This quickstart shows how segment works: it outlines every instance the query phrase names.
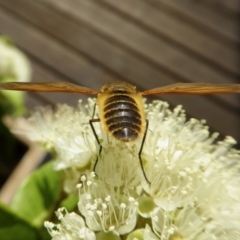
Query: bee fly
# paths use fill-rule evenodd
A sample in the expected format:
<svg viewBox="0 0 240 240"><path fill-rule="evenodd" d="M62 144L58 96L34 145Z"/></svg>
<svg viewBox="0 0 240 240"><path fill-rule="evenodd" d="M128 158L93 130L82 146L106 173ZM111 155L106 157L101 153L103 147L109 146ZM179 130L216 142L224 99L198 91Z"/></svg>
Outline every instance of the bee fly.
<svg viewBox="0 0 240 240"><path fill-rule="evenodd" d="M99 145L99 153L101 155L102 147L93 125L94 122L100 122L105 132L122 142L130 142L142 137L141 145L138 154L140 164L144 177L149 184L150 183L145 173L141 157L141 155L148 128L148 121L145 117L142 97L143 95L166 94L193 94L197 95L216 94L223 94L240 93L240 84L214 84L192 83L178 83L161 87L148 90L141 92L137 92L135 86L124 82L115 82L106 84L98 91L93 90L85 87L66 82L40 82L36 83L16 82L8 82L4 83L0 83L0 90L12 90L36 92L69 92L98 95L96 103L94 107L93 116L89 122L94 135ZM99 119L94 119L96 105L99 107ZM93 169L95 172L98 160L97 156Z"/></svg>

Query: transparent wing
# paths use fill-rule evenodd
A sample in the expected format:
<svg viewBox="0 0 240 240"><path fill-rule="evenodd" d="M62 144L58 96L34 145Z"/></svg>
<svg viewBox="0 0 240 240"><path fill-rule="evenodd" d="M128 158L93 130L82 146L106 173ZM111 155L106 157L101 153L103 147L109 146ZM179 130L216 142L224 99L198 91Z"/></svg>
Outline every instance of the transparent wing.
<svg viewBox="0 0 240 240"><path fill-rule="evenodd" d="M91 89L71 83L65 82L3 82L5 83L0 83L0 90L15 90L20 91L39 92L71 92L89 94L97 94L98 92Z"/></svg>
<svg viewBox="0 0 240 240"><path fill-rule="evenodd" d="M193 83L176 83L178 84L174 84L161 87L148 90L139 93L143 95L164 94L194 94L198 95L211 94L225 94L240 93L240 84L213 84Z"/></svg>

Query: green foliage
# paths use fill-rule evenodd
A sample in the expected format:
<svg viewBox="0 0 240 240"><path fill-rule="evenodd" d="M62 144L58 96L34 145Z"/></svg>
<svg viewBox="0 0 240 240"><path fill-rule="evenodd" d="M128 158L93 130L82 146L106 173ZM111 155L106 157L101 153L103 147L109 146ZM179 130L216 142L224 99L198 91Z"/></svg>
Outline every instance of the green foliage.
<svg viewBox="0 0 240 240"><path fill-rule="evenodd" d="M70 195L61 201L60 206L61 207L65 207L69 212L74 211L77 206L78 201L79 199L78 200L78 195L76 194L72 194Z"/></svg>
<svg viewBox="0 0 240 240"><path fill-rule="evenodd" d="M29 176L25 180L21 185L16 194L11 204L11 206L16 212L18 214L33 225L37 227L42 227L45 220L49 219L56 209L56 207L61 199L61 191L62 187L60 173L53 170L52 162L44 165Z"/></svg>
<svg viewBox="0 0 240 240"><path fill-rule="evenodd" d="M58 222L55 215L55 211L60 207L64 207L71 211L77 207L77 202L78 198L77 194L73 195L65 195L62 190L62 179L63 173L54 171L52 162L45 164L27 177L21 185L16 193L9 208L0 204L0 239L9 240L13 239L16 240L27 239L29 240L34 239L38 240L39 239L44 240L51 239L50 235L44 227L44 221ZM8 234L10 230L11 234Z"/></svg>
<svg viewBox="0 0 240 240"><path fill-rule="evenodd" d="M0 145L0 176L5 179L10 173L13 167L15 167L14 163L16 150L17 150L17 141L13 136L7 127L0 121L0 136L4 136Z"/></svg>
<svg viewBox="0 0 240 240"><path fill-rule="evenodd" d="M19 50L14 44L10 38L4 35L0 35L0 82L19 81L30 81L31 75L31 67L29 62L27 58L22 51ZM24 93L20 91L0 91L0 117L5 115L9 115L18 116L23 115L26 111L24 104Z"/></svg>
<svg viewBox="0 0 240 240"><path fill-rule="evenodd" d="M40 240L41 238L38 229L33 226L29 223L20 217L18 216L6 206L0 203L0 239L5 240Z"/></svg>
<svg viewBox="0 0 240 240"><path fill-rule="evenodd" d="M0 93L0 117L7 115L10 115L15 117L24 115L26 113L26 109L24 106L24 93L22 92L7 91L3 91L1 92Z"/></svg>

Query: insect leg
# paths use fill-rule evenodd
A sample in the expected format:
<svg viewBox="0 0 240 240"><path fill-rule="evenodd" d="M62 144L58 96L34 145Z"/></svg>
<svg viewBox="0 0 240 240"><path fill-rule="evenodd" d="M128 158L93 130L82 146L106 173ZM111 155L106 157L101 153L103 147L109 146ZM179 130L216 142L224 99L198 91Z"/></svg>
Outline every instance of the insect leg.
<svg viewBox="0 0 240 240"><path fill-rule="evenodd" d="M100 119L90 119L89 122L90 125L94 135L96 139L99 146L99 153L96 160L93 168L94 173L98 162L98 157L101 153L102 149L102 145L101 145L98 137L96 133L95 129L93 125L94 122L100 122ZM95 108L96 104L94 107L94 110L95 112Z"/></svg>
<svg viewBox="0 0 240 240"><path fill-rule="evenodd" d="M142 160L141 155L144 144L145 141L148 128L148 121L146 118L146 126L142 141L140 149L138 155L141 168L145 179L149 185L151 184L147 177L144 169Z"/></svg>
<svg viewBox="0 0 240 240"><path fill-rule="evenodd" d="M97 104L95 102L94 107L92 117L93 120L94 118L95 113L96 109L96 106ZM99 119L99 121L100 121L100 120Z"/></svg>

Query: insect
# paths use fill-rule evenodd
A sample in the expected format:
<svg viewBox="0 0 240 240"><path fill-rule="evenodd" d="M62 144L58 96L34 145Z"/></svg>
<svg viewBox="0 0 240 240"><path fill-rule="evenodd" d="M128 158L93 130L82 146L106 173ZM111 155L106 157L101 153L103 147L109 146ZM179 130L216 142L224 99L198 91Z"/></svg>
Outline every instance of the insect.
<svg viewBox="0 0 240 240"><path fill-rule="evenodd" d="M150 183L145 173L142 161L141 155L147 133L148 125L148 120L145 118L142 97L143 95L166 94L193 94L197 95L212 94L225 94L240 93L240 84L214 84L192 83L178 83L148 90L141 92L137 92L135 86L124 82L116 82L105 84L98 92L89 88L66 82L40 82L36 83L14 82L7 82L5 83L0 83L0 90L12 90L38 92L69 92L98 95L96 104L94 108L92 119L89 122L94 135L99 145L99 155L101 154L102 148L94 127L93 123L100 122L105 132L122 142L129 142L134 141L141 137L142 137L141 147L140 148L138 154L140 164L144 177L149 184ZM99 107L99 118L94 119L96 105ZM97 156L93 170L95 171L98 160Z"/></svg>

